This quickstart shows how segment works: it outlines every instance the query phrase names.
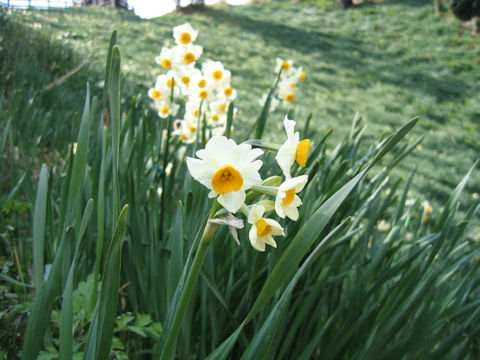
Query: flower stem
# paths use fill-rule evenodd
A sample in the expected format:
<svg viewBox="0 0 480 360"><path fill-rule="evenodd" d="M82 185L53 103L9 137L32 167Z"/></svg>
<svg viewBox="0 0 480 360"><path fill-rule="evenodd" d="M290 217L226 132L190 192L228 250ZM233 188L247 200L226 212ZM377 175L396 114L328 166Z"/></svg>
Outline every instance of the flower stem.
<svg viewBox="0 0 480 360"><path fill-rule="evenodd" d="M194 289L196 284L209 246L218 225L211 222L207 221L204 231L191 267L188 274L172 323L160 358L163 360L171 359L173 357L178 335L182 324L183 319L190 301ZM215 200L210 213L209 220L214 218L215 214L218 209L218 204L216 198Z"/></svg>

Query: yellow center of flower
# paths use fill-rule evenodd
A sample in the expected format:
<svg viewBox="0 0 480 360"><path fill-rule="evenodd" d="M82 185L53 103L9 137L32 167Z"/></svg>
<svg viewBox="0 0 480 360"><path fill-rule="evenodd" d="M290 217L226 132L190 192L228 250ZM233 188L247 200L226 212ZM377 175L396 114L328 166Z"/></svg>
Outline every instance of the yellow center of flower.
<svg viewBox="0 0 480 360"><path fill-rule="evenodd" d="M424 222L428 221L429 217L426 215L424 215L422 219L423 219Z"/></svg>
<svg viewBox="0 0 480 360"><path fill-rule="evenodd" d="M232 95L233 91L234 90L230 87L227 87L224 91L224 93L227 97Z"/></svg>
<svg viewBox="0 0 480 360"><path fill-rule="evenodd" d="M296 86L296 84L295 83L291 83L290 86L291 88L295 88Z"/></svg>
<svg viewBox="0 0 480 360"><path fill-rule="evenodd" d="M223 104L220 106L220 110L223 112L225 112L227 109L227 105L225 104Z"/></svg>
<svg viewBox="0 0 480 360"><path fill-rule="evenodd" d="M193 53L189 52L187 52L183 57L183 62L186 64L190 64L194 62L195 60L195 55Z"/></svg>
<svg viewBox="0 0 480 360"><path fill-rule="evenodd" d="M171 79L168 79L167 82L167 86L168 88L172 88L172 84L174 86L176 86L176 81Z"/></svg>
<svg viewBox="0 0 480 360"><path fill-rule="evenodd" d="M234 129L231 129L230 132L230 136L233 136L234 132Z"/></svg>
<svg viewBox="0 0 480 360"><path fill-rule="evenodd" d="M431 214L433 210L433 208L429 205L428 205L425 210L426 215L427 214Z"/></svg>
<svg viewBox="0 0 480 360"><path fill-rule="evenodd" d="M166 69L169 69L171 66L172 65L170 60L165 58L161 60L161 66Z"/></svg>
<svg viewBox="0 0 480 360"><path fill-rule="evenodd" d="M271 231L271 227L264 219L260 219L255 223L257 230L257 236L259 237L263 237L268 235Z"/></svg>
<svg viewBox="0 0 480 360"><path fill-rule="evenodd" d="M230 165L225 165L214 173L211 183L214 191L220 194L226 194L234 191L238 191L242 188L243 184L243 179L241 174L235 168Z"/></svg>
<svg viewBox="0 0 480 360"><path fill-rule="evenodd" d="M189 33L185 32L181 34L180 35L179 40L182 44L186 45L190 43L191 41L191 35Z"/></svg>
<svg viewBox="0 0 480 360"><path fill-rule="evenodd" d="M290 67L290 63L289 65L288 61L283 61L282 68L283 71L288 71Z"/></svg>
<svg viewBox="0 0 480 360"><path fill-rule="evenodd" d="M188 139L187 138L185 135L181 135L180 138L183 142L184 141Z"/></svg>
<svg viewBox="0 0 480 360"><path fill-rule="evenodd" d="M155 89L152 92L152 97L155 99L159 99L161 95L161 92L159 90Z"/></svg>
<svg viewBox="0 0 480 360"><path fill-rule="evenodd" d="M302 71L299 78L300 81L304 81L306 78L306 72L304 71Z"/></svg>
<svg viewBox="0 0 480 360"><path fill-rule="evenodd" d="M188 88L188 86L190 82L190 77L188 76L183 76L181 80L183 84L184 83Z"/></svg>
<svg viewBox="0 0 480 360"><path fill-rule="evenodd" d="M163 106L160 110L161 113L165 115L166 114L168 114L169 110L168 106Z"/></svg>
<svg viewBox="0 0 480 360"><path fill-rule="evenodd" d="M198 95L200 97L198 98L205 99L208 97L208 92L205 90L201 90Z"/></svg>
<svg viewBox="0 0 480 360"><path fill-rule="evenodd" d="M197 126L191 125L189 128L189 129L191 133L195 133L197 128L195 127Z"/></svg>
<svg viewBox="0 0 480 360"><path fill-rule="evenodd" d="M293 202L295 194L295 188L293 188L286 191L284 191L285 195L286 196L282 199L284 205L289 205Z"/></svg>
<svg viewBox="0 0 480 360"><path fill-rule="evenodd" d="M204 79L202 79L198 81L198 85L200 88L204 88L206 85L206 80Z"/></svg>
<svg viewBox="0 0 480 360"><path fill-rule="evenodd" d="M305 167L306 165L306 161L308 156L310 145L310 141L309 139L305 139L301 141L300 141L297 147L295 158L297 162L300 166Z"/></svg>
<svg viewBox="0 0 480 360"><path fill-rule="evenodd" d="M193 115L196 117L198 117L199 113L199 111L200 110L197 109L193 110Z"/></svg>
<svg viewBox="0 0 480 360"><path fill-rule="evenodd" d="M288 102L293 102L295 99L295 95L290 93L285 96L285 100Z"/></svg>
<svg viewBox="0 0 480 360"><path fill-rule="evenodd" d="M213 121L217 121L218 119L218 115L217 114L213 114L211 117L211 118Z"/></svg>
<svg viewBox="0 0 480 360"><path fill-rule="evenodd" d="M221 80L223 76L223 72L220 70L216 70L218 71L214 71L212 74L213 79L217 81Z"/></svg>

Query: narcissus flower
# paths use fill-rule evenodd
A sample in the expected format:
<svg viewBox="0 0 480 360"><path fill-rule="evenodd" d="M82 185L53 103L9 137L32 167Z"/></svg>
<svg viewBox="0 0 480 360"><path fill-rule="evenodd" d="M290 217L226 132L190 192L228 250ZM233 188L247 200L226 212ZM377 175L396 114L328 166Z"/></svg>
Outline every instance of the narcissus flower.
<svg viewBox="0 0 480 360"><path fill-rule="evenodd" d="M276 58L276 63L275 72L277 73L281 70L286 73L287 72L292 69L293 61L291 60L285 60L278 58Z"/></svg>
<svg viewBox="0 0 480 360"><path fill-rule="evenodd" d="M173 53L174 66L178 67L183 66L194 66L195 62L201 55L203 51L203 47L199 45L194 45L190 44L185 46L181 45L178 45L171 49Z"/></svg>
<svg viewBox="0 0 480 360"><path fill-rule="evenodd" d="M246 196L245 191L254 185L258 184L261 180L259 170L262 165L262 160L255 160L264 152L259 149L252 149L251 145L245 144L241 144L237 145L234 141L223 136L214 136L208 142L205 148L196 152L198 159L187 157L186 161L190 174L199 182L210 190L209 197L212 198L218 196L218 202L228 211L234 213L241 207L245 200Z"/></svg>
<svg viewBox="0 0 480 360"><path fill-rule="evenodd" d="M171 49L164 47L163 47L161 51L160 55L155 58L155 61L159 64L165 69L169 69L172 67L173 63L173 55L174 55Z"/></svg>
<svg viewBox="0 0 480 360"><path fill-rule="evenodd" d="M249 234L251 244L256 250L261 251L265 251L266 244L275 247L278 246L272 236L284 235L284 231L280 224L276 221L268 218L263 218L265 210L262 206L258 205L253 205L249 212L248 219L248 223L252 224Z"/></svg>
<svg viewBox="0 0 480 360"><path fill-rule="evenodd" d="M182 45L187 45L196 40L196 38L198 34L189 23L185 23L185 24L177 26L173 28L173 35L177 44Z"/></svg>
<svg viewBox="0 0 480 360"><path fill-rule="evenodd" d="M284 125L287 133L287 139L284 144L280 148L276 156L277 163L278 163L284 174L287 179L291 178L290 168L295 161L301 166L305 168L310 146L310 140L306 139L301 141L299 139L299 132L293 132L296 124L294 120L289 120L287 116L284 121Z"/></svg>
<svg viewBox="0 0 480 360"><path fill-rule="evenodd" d="M299 216L298 207L302 204L301 200L296 194L303 190L308 180L308 175L303 175L298 177L288 179L280 185L277 194L275 201L275 210L278 216L285 219L285 216L295 221L297 220Z"/></svg>
<svg viewBox="0 0 480 360"><path fill-rule="evenodd" d="M433 212L433 208L432 207L428 201L424 201L422 202L423 210L423 214L422 219L424 222L428 221L429 217L429 215Z"/></svg>

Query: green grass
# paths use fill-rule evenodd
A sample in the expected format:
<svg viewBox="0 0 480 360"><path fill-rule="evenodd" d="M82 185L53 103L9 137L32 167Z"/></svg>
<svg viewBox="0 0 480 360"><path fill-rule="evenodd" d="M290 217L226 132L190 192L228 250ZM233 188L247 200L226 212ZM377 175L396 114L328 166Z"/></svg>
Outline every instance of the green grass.
<svg viewBox="0 0 480 360"><path fill-rule="evenodd" d="M103 65L108 39L114 29L118 30L118 42L123 54L122 71L126 78L124 94L138 95L145 99L145 91L161 71L153 60L163 45L172 45L171 27L189 20L200 33L197 43L204 45L204 57L222 61L233 72L233 84L238 90L239 121L243 126L252 123L259 108L257 100L273 81L274 57L290 58L307 70L307 79L298 98L297 118L300 122L313 110L312 128L320 133L330 128L334 129L333 139L341 139L349 130L352 116L358 110L368 124L366 139L369 144L381 134L395 128L405 120L419 114L421 119L415 135L424 137L422 144L395 174L399 176L417 166L418 179L414 186L415 192L422 194L437 207L445 201L461 175L473 164L480 151L479 129L480 107L480 46L475 36L454 19L435 16L431 1L388 1L374 5L365 5L349 11L330 6L326 8L277 2L239 7L216 6L196 15L183 16L174 14L151 20L143 20L128 12L115 11L107 8L84 8L44 11L13 11L10 16L24 24L35 33L40 31L49 34L56 43L64 44L75 52L77 64L93 50L89 66L98 75L88 76L94 93L100 91ZM68 107L80 110L84 78L81 73L70 77L65 85L67 93L79 98ZM472 195L480 193L480 174L474 174L464 201L467 206L473 203ZM280 128L284 111L278 110L266 129L273 134ZM55 115L56 124L63 122ZM34 81L34 87L44 84Z"/></svg>

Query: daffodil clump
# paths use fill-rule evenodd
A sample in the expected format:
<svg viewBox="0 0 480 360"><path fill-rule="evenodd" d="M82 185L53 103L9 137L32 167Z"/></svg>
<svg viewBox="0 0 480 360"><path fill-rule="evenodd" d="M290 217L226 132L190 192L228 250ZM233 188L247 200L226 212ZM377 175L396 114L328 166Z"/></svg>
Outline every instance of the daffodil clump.
<svg viewBox="0 0 480 360"><path fill-rule="evenodd" d="M226 129L227 111L231 102L236 98L236 91L230 84L231 72L225 68L221 62L208 59L203 64L196 66L203 51L202 46L193 44L199 33L188 23L173 27L173 36L177 45L171 48L163 47L160 53L155 59L165 73L158 76L154 86L148 90L148 95L153 101L153 107L162 119L182 113L181 118L175 121L173 134L177 136L185 143L194 143L202 127L206 125L206 137L224 134ZM181 113L181 104L185 105Z"/></svg>
<svg viewBox="0 0 480 360"><path fill-rule="evenodd" d="M305 81L306 77L306 73L301 66L297 68L293 66L293 60L285 60L280 58L276 58L276 62L275 73L278 74L278 82L274 92L271 97L270 104L270 111L274 111L281 103L289 107L296 99L299 82ZM259 104L263 105L268 97L268 92L259 100Z"/></svg>
<svg viewBox="0 0 480 360"><path fill-rule="evenodd" d="M251 226L249 232L250 243L257 251L265 251L266 245L277 247L274 237L285 235L281 225L266 214L273 211L281 218L288 218L295 221L299 218L298 208L302 203L299 193L303 190L309 180L307 175L291 177L291 168L296 161L302 167L306 166L310 145L310 139L300 141L298 132L294 132L296 122L285 117L284 123L287 139L277 150L276 161L284 176L284 181L278 175L263 181L259 172L263 164L259 157L263 155L264 151L247 143L238 144L232 139L222 136L215 136L210 139L204 149L196 151L196 158L188 157L186 161L188 169L193 178L210 190L208 197L217 199L218 203L225 209L219 216L228 219L221 223L236 228L243 228L243 221L239 225L238 219L232 216L237 212L241 212ZM246 204L247 191L252 191L267 197L255 204Z"/></svg>

